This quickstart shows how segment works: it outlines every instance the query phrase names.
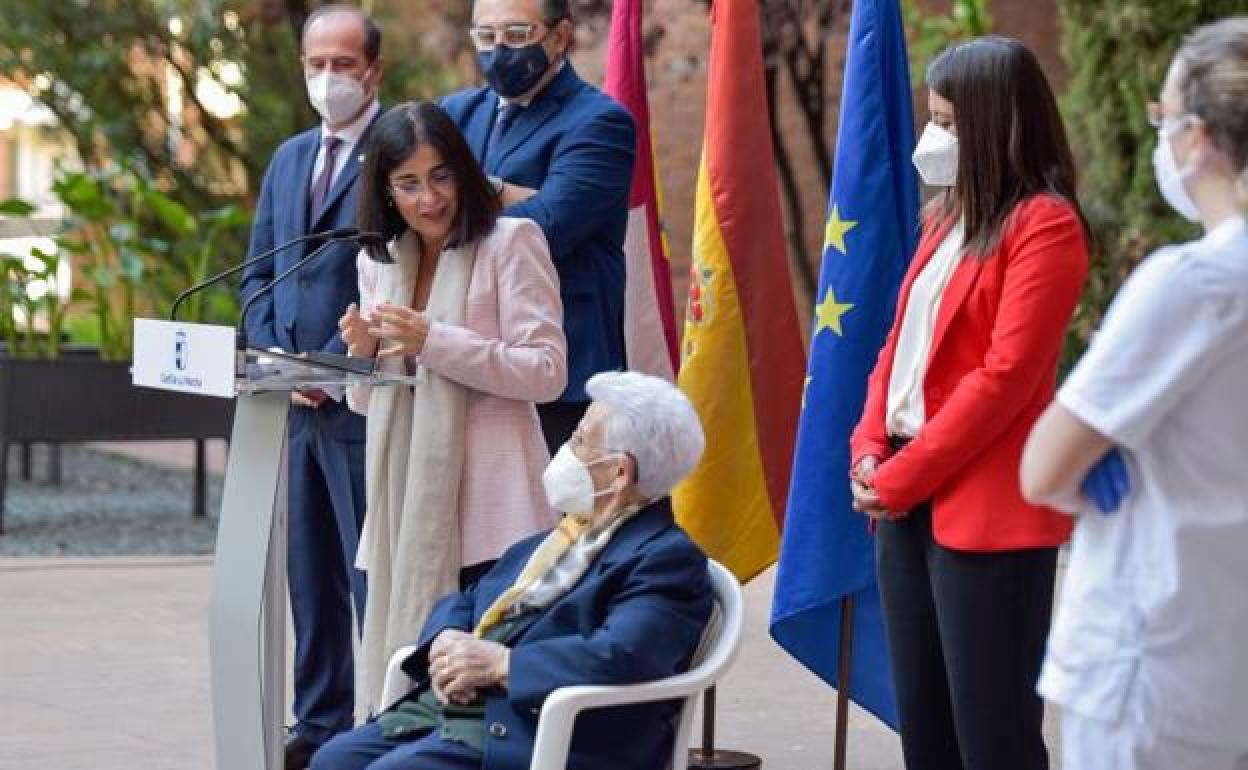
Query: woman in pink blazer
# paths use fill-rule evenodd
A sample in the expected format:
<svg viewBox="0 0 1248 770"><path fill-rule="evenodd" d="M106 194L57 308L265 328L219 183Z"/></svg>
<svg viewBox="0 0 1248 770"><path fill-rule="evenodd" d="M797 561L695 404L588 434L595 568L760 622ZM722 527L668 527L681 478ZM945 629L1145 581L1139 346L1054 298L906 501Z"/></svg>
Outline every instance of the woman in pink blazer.
<svg viewBox="0 0 1248 770"><path fill-rule="evenodd" d="M410 384L349 390L350 407L368 416L367 463L368 504L358 561L368 574L368 597L356 697L375 707L386 662L394 649L415 639L433 601L445 593L475 581L510 544L555 523L540 480L548 458L534 404L556 399L566 385L566 348L557 278L542 230L530 220L499 217L499 199L459 132L439 106L410 103L393 108L380 118L370 135L361 172L359 229L383 234L389 244L366 249L359 256L360 307L350 306L339 323L351 355L376 359L379 371L412 377Z"/></svg>

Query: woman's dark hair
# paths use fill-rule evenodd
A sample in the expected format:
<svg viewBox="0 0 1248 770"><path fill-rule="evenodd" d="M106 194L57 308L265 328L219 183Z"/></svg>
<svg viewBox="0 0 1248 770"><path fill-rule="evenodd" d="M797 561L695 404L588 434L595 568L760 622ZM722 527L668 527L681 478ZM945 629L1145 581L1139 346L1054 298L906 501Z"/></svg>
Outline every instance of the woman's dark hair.
<svg viewBox="0 0 1248 770"><path fill-rule="evenodd" d="M461 133L442 108L431 102L408 102L391 108L379 118L369 133L365 148L358 195L357 226L361 231L381 233L387 242L404 233L409 227L395 205L389 187L390 174L421 146L428 145L438 152L455 179L458 204L455 220L452 225L449 245L467 244L482 238L492 230L501 208L499 199ZM366 246L374 261L391 262L385 245Z"/></svg>
<svg viewBox="0 0 1248 770"><path fill-rule="evenodd" d="M928 213L941 223L964 218L966 254L982 259L990 255L999 244L1009 217L1018 204L1032 195L1048 193L1065 199L1074 206L1088 234L1088 228L1076 198L1076 175L1074 163L1055 97L1034 55L1017 40L989 35L949 47L932 61L926 72L927 87L954 105L958 142L958 168L955 186L929 204Z"/></svg>

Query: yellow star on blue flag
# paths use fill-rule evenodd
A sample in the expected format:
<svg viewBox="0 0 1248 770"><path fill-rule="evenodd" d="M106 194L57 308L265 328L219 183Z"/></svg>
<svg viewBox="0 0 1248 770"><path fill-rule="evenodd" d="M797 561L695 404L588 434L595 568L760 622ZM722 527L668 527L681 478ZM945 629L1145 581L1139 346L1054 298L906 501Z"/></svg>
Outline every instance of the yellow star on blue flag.
<svg viewBox="0 0 1248 770"><path fill-rule="evenodd" d="M842 220L839 211L839 205L834 203L828 220L825 227L824 252L830 247L834 247L843 254L847 255L845 235L859 223L853 220Z"/></svg>
<svg viewBox="0 0 1248 770"><path fill-rule="evenodd" d="M867 382L895 316L898 289L918 237L919 188L912 161L914 126L905 33L900 4L891 0L866 0L852 3L832 184L829 191L803 408L800 415L770 621L771 636L799 662L889 725L897 726L897 712L879 594L876 585L875 544L863 515L854 510L847 478L851 467L850 436L863 414ZM840 650L849 630L849 650ZM846 668L842 652L850 652Z"/></svg>
<svg viewBox="0 0 1248 770"><path fill-rule="evenodd" d="M843 336L842 317L855 306L851 303L839 303L830 284L826 290L823 301L816 306L816 325L812 337L825 328L830 329L838 336Z"/></svg>

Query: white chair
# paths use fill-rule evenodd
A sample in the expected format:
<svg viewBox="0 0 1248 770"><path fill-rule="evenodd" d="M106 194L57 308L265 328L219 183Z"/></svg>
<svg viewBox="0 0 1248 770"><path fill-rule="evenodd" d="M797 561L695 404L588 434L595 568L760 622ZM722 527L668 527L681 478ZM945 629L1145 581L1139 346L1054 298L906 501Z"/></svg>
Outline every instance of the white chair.
<svg viewBox="0 0 1248 770"><path fill-rule="evenodd" d="M669 770L686 770L693 718L698 696L720 678L734 661L741 643L743 619L743 594L739 582L726 568L713 560L708 560L709 575L715 600L715 611L691 666L687 672L656 681L634 685L614 686L579 685L558 688L545 699L539 718L530 770L565 770L576 716L582 711L609 706L677 699L684 700L675 720L675 736ZM402 671L401 664L416 649L411 646L399 649L390 661L383 689L382 705L387 708L411 690L415 683Z"/></svg>

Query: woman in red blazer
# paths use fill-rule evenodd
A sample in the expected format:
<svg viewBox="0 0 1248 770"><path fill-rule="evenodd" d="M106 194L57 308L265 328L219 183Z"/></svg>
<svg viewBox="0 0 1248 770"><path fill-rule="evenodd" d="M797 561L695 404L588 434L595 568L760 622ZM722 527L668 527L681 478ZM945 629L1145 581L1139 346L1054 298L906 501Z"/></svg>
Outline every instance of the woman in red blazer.
<svg viewBox="0 0 1248 770"><path fill-rule="evenodd" d="M1027 770L1049 766L1041 732L1042 704L1034 690L1049 626L1058 547L1069 535L1069 518L1023 501L1017 477L1022 448L1032 425L1054 394L1058 356L1087 271L1087 231L1075 197L1075 167L1053 95L1033 55L1015 40L980 38L949 48L927 70L931 120L915 152L915 163L927 184L945 188L925 209L923 235L901 288L896 319L869 382L864 414L852 437L854 505L876 521L877 567L899 707L903 748L908 769Z"/></svg>

